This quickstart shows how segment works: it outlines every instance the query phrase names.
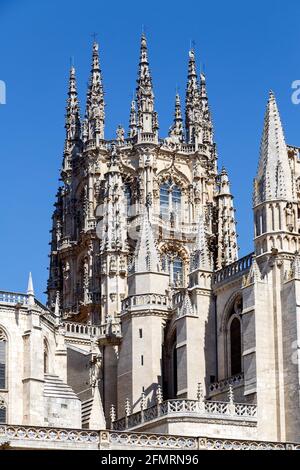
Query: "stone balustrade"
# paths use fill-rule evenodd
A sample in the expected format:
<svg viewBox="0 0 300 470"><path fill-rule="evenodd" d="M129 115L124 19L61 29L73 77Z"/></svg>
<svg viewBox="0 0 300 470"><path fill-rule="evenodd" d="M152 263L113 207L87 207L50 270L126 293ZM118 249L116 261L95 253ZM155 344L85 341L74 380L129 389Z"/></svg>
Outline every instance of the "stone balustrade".
<svg viewBox="0 0 300 470"><path fill-rule="evenodd" d="M83 449L98 450L116 449L114 450L155 449L166 450L170 449L187 450L300 450L300 444L295 443L277 442L269 442L253 440L248 440L217 438L212 438L204 436L194 437L177 435L155 434L135 432L120 432L108 430L89 430L32 426L14 425L0 425L0 446L9 449L62 449L79 450Z"/></svg>
<svg viewBox="0 0 300 470"><path fill-rule="evenodd" d="M109 322L105 324L99 325L87 325L69 321L65 321L63 324L67 337L73 336L74 337L81 337L85 338L98 337L103 337L109 333L116 334L121 334L120 327L120 323Z"/></svg>
<svg viewBox="0 0 300 470"><path fill-rule="evenodd" d="M224 281L230 279L228 278L233 278L250 269L251 266L254 253L250 253L250 254L234 262L220 270L216 271L216 272L213 277L213 283L216 284L222 283Z"/></svg>
<svg viewBox="0 0 300 470"><path fill-rule="evenodd" d="M114 430L121 431L135 427L162 417L168 417L176 415L187 415L195 417L201 417L219 419L238 419L242 418L247 421L252 421L256 422L257 412L257 406L252 404L245 404L226 402L203 401L199 400L177 399L173 400L168 400L120 419L116 420L112 423L112 427Z"/></svg>
<svg viewBox="0 0 300 470"><path fill-rule="evenodd" d="M163 308L167 310L169 308L170 304L168 297L164 295L156 294L143 294L141 295L134 295L127 298L122 301L122 312L126 312L128 309L138 307L144 308L147 307L159 306L160 309Z"/></svg>
<svg viewBox="0 0 300 470"><path fill-rule="evenodd" d="M27 305L28 303L28 298L27 294L17 293L14 292L0 291L0 302L3 303L7 303L16 305L17 304L22 304Z"/></svg>

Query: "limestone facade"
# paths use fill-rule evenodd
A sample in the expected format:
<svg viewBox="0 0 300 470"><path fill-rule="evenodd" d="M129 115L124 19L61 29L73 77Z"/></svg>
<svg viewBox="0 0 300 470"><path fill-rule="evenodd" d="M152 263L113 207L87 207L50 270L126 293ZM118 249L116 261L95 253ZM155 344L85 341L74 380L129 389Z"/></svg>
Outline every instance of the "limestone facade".
<svg viewBox="0 0 300 470"><path fill-rule="evenodd" d="M114 141L105 139L105 102L98 44L94 43L85 114L81 118L74 66L70 71L66 116L66 135L61 176L62 183L58 190L52 220L50 264L46 307L35 300L31 279L26 295L2 292L0 300L0 364L5 376L0 376L0 415L3 423L88 429L143 430L155 433L288 442L300 442L299 355L300 258L298 253L300 232L300 178L299 149L286 144L275 96L270 92L265 118L257 173L253 189L254 251L239 259L234 205L227 171L217 165L217 152L204 74L197 74L194 50L189 51L184 120L179 95L175 96L174 120L166 138L160 138L146 39L143 33L141 40L136 96L130 105L128 134L118 125Z"/></svg>

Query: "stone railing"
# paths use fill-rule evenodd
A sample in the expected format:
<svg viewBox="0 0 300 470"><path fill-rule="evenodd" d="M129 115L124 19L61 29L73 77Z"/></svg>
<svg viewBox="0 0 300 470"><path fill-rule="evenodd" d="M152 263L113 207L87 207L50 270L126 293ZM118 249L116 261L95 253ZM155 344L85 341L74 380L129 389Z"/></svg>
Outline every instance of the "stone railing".
<svg viewBox="0 0 300 470"><path fill-rule="evenodd" d="M131 308L140 307L142 308L152 306L150 307L157 306L161 309L162 308L167 310L169 308L170 304L168 297L164 295L156 294L142 294L140 295L134 295L127 298L122 301L122 312L124 312Z"/></svg>
<svg viewBox="0 0 300 470"><path fill-rule="evenodd" d="M97 449L99 446L99 432L90 430L77 430L65 428L54 428L46 427L28 426L6 425L0 425L0 439L12 447L35 448L59 448L70 447L71 444L73 448L93 448Z"/></svg>
<svg viewBox="0 0 300 470"><path fill-rule="evenodd" d="M5 303L13 305L21 305L27 306L28 304L28 296L27 294L19 293L14 292L0 291L0 303ZM47 313L50 313L49 309L46 306L36 299L34 299L34 302L37 307L43 311Z"/></svg>
<svg viewBox="0 0 300 470"><path fill-rule="evenodd" d="M28 303L28 298L27 294L18 293L12 292L0 291L0 302L14 304L14 305L18 304L22 304L27 305Z"/></svg>
<svg viewBox="0 0 300 470"><path fill-rule="evenodd" d="M96 337L102 337L108 334L113 334L117 335L121 333L120 326L120 322L109 322L105 324L99 325L89 325L81 324L76 322L65 321L63 324L67 337L81 337L85 338Z"/></svg>
<svg viewBox="0 0 300 470"><path fill-rule="evenodd" d="M252 261L254 253L252 253L240 259L218 271L214 274L213 279L213 284L217 284L241 274L242 273L250 268L252 264Z"/></svg>
<svg viewBox="0 0 300 470"><path fill-rule="evenodd" d="M92 450L123 449L133 450L138 449L154 449L167 450L171 449L190 450L300 450L300 444L233 439L215 438L202 436L198 437L175 435L141 433L135 432L120 432L105 430L89 430L32 426L14 425L0 425L0 446L9 449L53 449L57 450L61 449L78 450L88 449Z"/></svg>
<svg viewBox="0 0 300 470"><path fill-rule="evenodd" d="M244 376L243 373L240 373L230 377L213 383L209 385L209 390L210 394L219 393L225 391L227 391L230 385L234 387L238 386L243 384L244 380Z"/></svg>
<svg viewBox="0 0 300 470"><path fill-rule="evenodd" d="M127 416L112 422L112 428L115 430L121 431L135 427L162 417L168 417L176 415L191 415L196 418L201 417L205 418L224 419L238 419L242 418L247 420L256 422L257 410L257 406L250 404L244 404L229 402L220 402L182 399L176 400L168 400Z"/></svg>

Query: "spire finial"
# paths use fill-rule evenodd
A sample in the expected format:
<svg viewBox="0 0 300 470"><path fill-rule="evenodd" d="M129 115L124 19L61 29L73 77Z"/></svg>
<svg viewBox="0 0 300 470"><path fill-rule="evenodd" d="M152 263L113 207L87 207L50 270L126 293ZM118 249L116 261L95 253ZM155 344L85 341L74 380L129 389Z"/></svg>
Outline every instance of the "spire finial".
<svg viewBox="0 0 300 470"><path fill-rule="evenodd" d="M32 276L31 272L29 272L28 283L27 291L28 301L28 305L32 306L33 305L35 304L34 297L34 292Z"/></svg>
<svg viewBox="0 0 300 470"><path fill-rule="evenodd" d="M95 40L92 47L92 61L90 78L88 87L86 107L85 128L86 137L89 141L95 139L97 144L99 139L104 140L104 132L105 110L104 96L101 72L99 58L99 45Z"/></svg>
<svg viewBox="0 0 300 470"><path fill-rule="evenodd" d="M139 67L136 92L137 115L138 137L142 133L151 133L157 135L158 125L157 114L154 110L154 96L152 84L152 80L149 65L147 43L145 33L142 33L141 37Z"/></svg>
<svg viewBox="0 0 300 470"><path fill-rule="evenodd" d="M174 141L179 143L183 141L183 124L181 108L180 96L176 90L175 100L175 104L174 119L173 124L170 129L169 132L169 136L173 138Z"/></svg>

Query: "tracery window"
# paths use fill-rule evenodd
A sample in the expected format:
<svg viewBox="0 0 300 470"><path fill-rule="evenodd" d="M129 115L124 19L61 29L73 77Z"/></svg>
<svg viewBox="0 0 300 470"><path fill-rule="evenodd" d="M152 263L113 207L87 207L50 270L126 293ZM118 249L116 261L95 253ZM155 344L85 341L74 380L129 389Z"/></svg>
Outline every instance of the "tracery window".
<svg viewBox="0 0 300 470"><path fill-rule="evenodd" d="M7 339L5 334L3 330L0 327L0 389L5 389L7 388L6 384L7 364Z"/></svg>
<svg viewBox="0 0 300 470"><path fill-rule="evenodd" d="M176 286L181 286L183 283L183 272L184 266L182 258L178 255L178 254L170 252L172 253L167 253L162 256L162 269L164 272L168 272L170 275L170 284Z"/></svg>
<svg viewBox="0 0 300 470"><path fill-rule="evenodd" d="M160 216L168 218L172 212L175 213L177 212L181 204L181 188L174 183L172 179L171 179L162 184L160 188Z"/></svg>

